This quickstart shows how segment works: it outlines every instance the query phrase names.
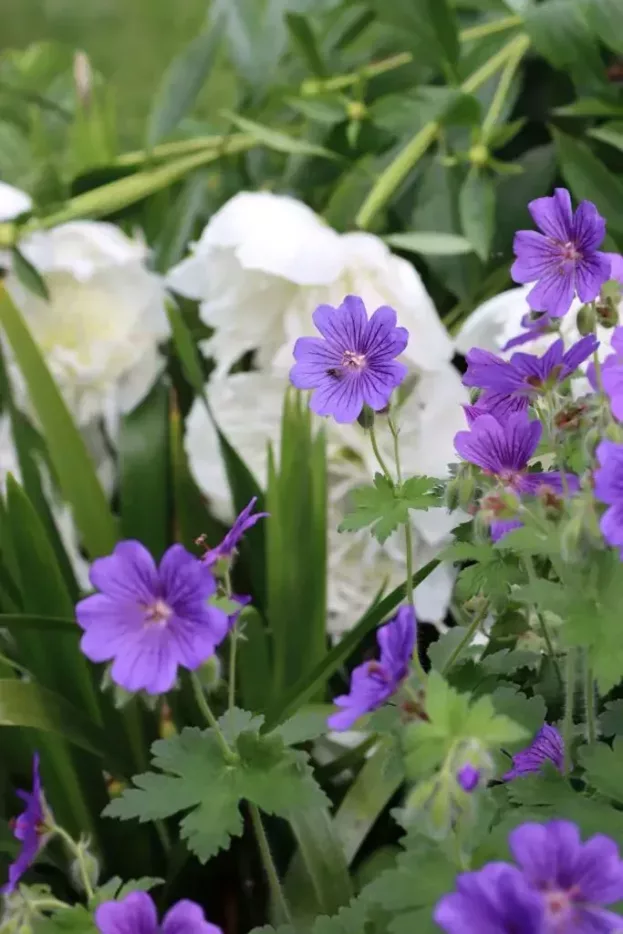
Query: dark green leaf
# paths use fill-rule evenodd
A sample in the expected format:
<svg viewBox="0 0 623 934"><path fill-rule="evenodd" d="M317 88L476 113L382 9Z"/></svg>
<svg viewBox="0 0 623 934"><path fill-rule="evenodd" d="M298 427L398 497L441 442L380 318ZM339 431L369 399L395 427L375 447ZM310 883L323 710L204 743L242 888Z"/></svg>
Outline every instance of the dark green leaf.
<svg viewBox="0 0 623 934"><path fill-rule="evenodd" d="M428 656L432 666L437 672L443 672L449 659L451 658L465 636L467 629L461 626L455 626L447 632L442 635L439 640L432 644L428 651ZM470 658L472 653L470 649L466 645L462 658L465 662Z"/></svg>
<svg viewBox="0 0 623 934"><path fill-rule="evenodd" d="M435 65L442 61L447 75L456 76L456 67L460 52L456 16L448 0L373 0L372 6L381 22L387 23L399 32L401 40L413 53L416 61Z"/></svg>
<svg viewBox="0 0 623 934"><path fill-rule="evenodd" d="M122 418L119 433L119 472L121 515L121 529L123 538L140 540L158 561L169 543L169 390L161 380L152 389L148 395L133 411Z"/></svg>
<svg viewBox="0 0 623 934"><path fill-rule="evenodd" d="M614 736L623 736L623 700L616 700L606 704L603 712L599 720L601 734L607 737Z"/></svg>
<svg viewBox="0 0 623 934"><path fill-rule="evenodd" d="M619 0L580 0L580 6L583 10L590 27L594 30L604 44L618 53L623 53L623 6Z"/></svg>
<svg viewBox="0 0 623 934"><path fill-rule="evenodd" d="M298 13L286 13L285 20L293 42L312 73L321 78L326 75L326 69L309 19Z"/></svg>
<svg viewBox="0 0 623 934"><path fill-rule="evenodd" d="M332 914L348 902L354 892L348 870L348 866L335 825L327 807L291 813L288 821L297 843L298 849L288 868L284 882L286 896L297 915Z"/></svg>
<svg viewBox="0 0 623 934"><path fill-rule="evenodd" d="M592 152L587 145L555 130L554 136L562 173L576 199L592 201L606 218L609 224L615 231L623 232L623 184Z"/></svg>
<svg viewBox="0 0 623 934"><path fill-rule="evenodd" d="M548 0L537 5L529 4L523 13L525 28L536 49L542 55L555 67L560 69L569 68L581 75L583 79L596 81L603 69L594 36L588 25L577 0Z"/></svg>
<svg viewBox="0 0 623 934"><path fill-rule="evenodd" d="M50 298L48 289L44 279L33 264L29 262L23 254L17 247L13 247L11 251L12 259L12 269L24 287L40 298L46 301Z"/></svg>
<svg viewBox="0 0 623 934"><path fill-rule="evenodd" d="M477 98L456 88L433 86L421 86L406 93L386 95L373 102L368 109L368 116L375 125L398 137L411 136L432 120L444 125L474 126L478 124L481 118L481 107Z"/></svg>
<svg viewBox="0 0 623 934"><path fill-rule="evenodd" d="M162 221L162 227L154 248L154 265L158 271L165 273L183 258L197 220L203 212L205 207L208 180L205 171L198 170L187 177L172 207L166 214Z"/></svg>
<svg viewBox="0 0 623 934"><path fill-rule="evenodd" d="M586 772L587 783L601 794L623 804L623 738L617 735L612 747L604 743L596 743L592 745L581 747L578 753L579 759Z"/></svg>
<svg viewBox="0 0 623 934"><path fill-rule="evenodd" d="M623 123L616 122L595 128L588 129L588 134L592 137L617 149L623 152ZM620 113L623 115L623 108Z"/></svg>
<svg viewBox="0 0 623 934"><path fill-rule="evenodd" d="M149 116L146 138L146 148L150 150L170 134L178 125L181 120L192 108L214 65L223 33L223 21L217 18L209 30L195 37L179 55L170 64L154 97Z"/></svg>
<svg viewBox="0 0 623 934"><path fill-rule="evenodd" d="M257 143L275 151L289 154L313 156L331 159L339 159L338 155L323 147L303 139L296 138L285 133L263 125L234 113L227 111L223 114L237 127L254 138Z"/></svg>
<svg viewBox="0 0 623 934"><path fill-rule="evenodd" d="M496 203L494 183L490 178L476 168L472 168L468 174L461 189L459 203L462 228L465 236L481 260L485 262L489 256L495 225L495 207Z"/></svg>

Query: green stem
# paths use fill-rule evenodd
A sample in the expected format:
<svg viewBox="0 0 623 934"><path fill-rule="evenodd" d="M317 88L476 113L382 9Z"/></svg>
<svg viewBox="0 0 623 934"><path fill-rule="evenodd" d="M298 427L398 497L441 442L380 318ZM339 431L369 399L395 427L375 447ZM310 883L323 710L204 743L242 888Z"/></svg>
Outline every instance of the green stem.
<svg viewBox="0 0 623 934"><path fill-rule="evenodd" d="M565 696L563 730L564 754L564 773L567 775L571 767L571 751L574 733L574 709L576 678L576 650L572 648L568 650L565 669Z"/></svg>
<svg viewBox="0 0 623 934"><path fill-rule="evenodd" d="M589 661L588 654L586 652L585 657L584 684L584 692L586 723L586 732L587 742L591 744L596 742L597 735L596 724L595 699L595 686L592 668Z"/></svg>
<svg viewBox="0 0 623 934"><path fill-rule="evenodd" d="M279 922L291 923L292 919L288 905L281 885L268 840L259 811L256 805L249 803L250 816L255 832L262 861L267 878L273 902L280 915Z"/></svg>
<svg viewBox="0 0 623 934"><path fill-rule="evenodd" d="M230 646L228 674L228 709L231 710L235 706L236 686L236 670L237 652L238 634L237 621L231 629L229 638ZM228 600L231 600L232 593L231 578L230 571L226 570L224 578L224 584L225 594Z"/></svg>
<svg viewBox="0 0 623 934"><path fill-rule="evenodd" d="M515 75L523 57L530 46L530 39L525 35L518 38L517 46L509 57L501 75L499 83L482 125L483 142L486 144L499 119Z"/></svg>
<svg viewBox="0 0 623 934"><path fill-rule="evenodd" d="M413 584L414 569L413 564L413 547L412 528L408 518L404 525L405 531L406 562L407 574L407 597L415 615L415 608ZM419 657L417 639L415 646L412 659L418 677L423 683L426 679L426 674Z"/></svg>
<svg viewBox="0 0 623 934"><path fill-rule="evenodd" d="M390 484L394 487L394 482L391 474L385 462L378 446L374 425L369 428L369 433L374 454L379 464L384 475Z"/></svg>
<svg viewBox="0 0 623 934"><path fill-rule="evenodd" d="M226 739L221 729L217 719L213 713L208 703L201 683L196 673L191 672L190 677L197 705L209 726L214 731L224 756L227 762L232 763L238 761L238 757L232 749Z"/></svg>
<svg viewBox="0 0 623 934"><path fill-rule="evenodd" d="M399 443L399 432L390 415L388 419L389 427L393 438L394 446L394 453L397 476L398 484L402 485L402 477L400 456Z"/></svg>
<svg viewBox="0 0 623 934"><path fill-rule="evenodd" d="M78 865L84 889L89 904L94 897L94 891L84 857L84 852L83 847L79 844L61 827L54 825L54 834L62 839L70 852L75 858Z"/></svg>
<svg viewBox="0 0 623 934"><path fill-rule="evenodd" d="M562 674L548 628L542 615L536 606L532 604L532 608L537 617L541 631L544 640L558 680L562 690L564 684ZM524 557L524 563L529 581L532 585L537 579L537 577L532 558L529 554Z"/></svg>
<svg viewBox="0 0 623 934"><path fill-rule="evenodd" d="M593 360L595 372L595 381L599 392L603 394L604 390L603 387L601 363L598 353L596 349L593 355ZM597 321L596 316L595 303L590 303L593 310L593 318L594 322L593 329L593 333L597 338Z"/></svg>
<svg viewBox="0 0 623 934"><path fill-rule="evenodd" d="M459 37L462 42L466 42L475 40L500 33L521 25L522 25L522 18L518 15L509 15L509 16L487 22L477 26L466 28L460 32Z"/></svg>
<svg viewBox="0 0 623 934"><path fill-rule="evenodd" d="M445 662L441 673L445 675L450 671L462 654L465 648L470 645L480 626L486 617L489 609L488 603L479 614L478 612L467 629L466 633Z"/></svg>
<svg viewBox="0 0 623 934"><path fill-rule="evenodd" d="M366 198L356 217L356 225L365 229L377 213L382 208L438 135L441 126L436 122L430 122L420 130L379 177ZM473 93L485 84L505 63L508 59L515 56L520 48L525 50L528 40L525 34L520 34L508 43L461 84L460 90L467 94Z"/></svg>

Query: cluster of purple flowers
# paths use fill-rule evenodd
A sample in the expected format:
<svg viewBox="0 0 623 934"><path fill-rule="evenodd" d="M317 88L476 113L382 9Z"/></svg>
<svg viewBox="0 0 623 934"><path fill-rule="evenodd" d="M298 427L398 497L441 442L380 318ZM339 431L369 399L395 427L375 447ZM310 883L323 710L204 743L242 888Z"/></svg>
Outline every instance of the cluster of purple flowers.
<svg viewBox="0 0 623 934"><path fill-rule="evenodd" d="M605 835L595 835L583 844L576 824L567 821L554 820L546 823L525 823L510 833L509 846L517 865L501 862L490 863L479 871L460 874L457 879L456 891L443 897L437 904L434 914L435 921L446 934L614 934L623 928L623 917L604 908L623 899L623 866L616 843Z"/></svg>

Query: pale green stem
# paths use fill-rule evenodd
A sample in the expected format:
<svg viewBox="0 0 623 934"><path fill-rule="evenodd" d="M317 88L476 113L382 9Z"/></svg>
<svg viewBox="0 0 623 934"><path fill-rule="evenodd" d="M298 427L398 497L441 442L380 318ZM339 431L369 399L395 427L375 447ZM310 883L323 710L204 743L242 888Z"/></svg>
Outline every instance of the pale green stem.
<svg viewBox="0 0 623 934"><path fill-rule="evenodd" d="M84 889L88 903L92 900L94 895L94 891L84 857L84 849L61 827L54 825L54 835L60 837L66 845L70 852L75 858L78 865Z"/></svg>
<svg viewBox="0 0 623 934"><path fill-rule="evenodd" d="M466 42L475 40L496 34L513 28L522 25L522 18L518 15L509 15L509 16L487 22L477 26L466 28L459 33L459 37L462 42Z"/></svg>
<svg viewBox="0 0 623 934"><path fill-rule="evenodd" d="M559 683L562 689L564 684L562 675L551 637L544 618L536 606L532 607L537 617L542 635L552 662ZM530 584L535 582L537 577L531 555L525 555L524 562Z"/></svg>
<svg viewBox="0 0 623 934"><path fill-rule="evenodd" d="M382 455L378 446L374 425L372 425L369 429L370 438L374 454L379 464L384 475L390 484L393 486L394 482L392 476Z"/></svg>
<svg viewBox="0 0 623 934"><path fill-rule="evenodd" d="M236 668L237 654L238 632L237 621L231 629L229 636L230 647L228 675L228 709L231 710L235 706L236 684ZM231 600L232 593L231 578L229 570L227 570L224 578L225 594L228 600Z"/></svg>
<svg viewBox="0 0 623 934"><path fill-rule="evenodd" d="M458 660L466 647L470 645L484 619L486 618L489 608L487 604L481 612L476 614L463 637L446 661L442 669L442 674L447 674Z"/></svg>
<svg viewBox="0 0 623 934"><path fill-rule="evenodd" d="M598 350L596 350L593 355L593 359L595 372L595 379L597 386L599 392L603 394L604 390L603 386L601 362L598 354ZM593 329L593 333L597 338L597 325L596 320L595 303L590 303L593 310L593 318L594 322Z"/></svg>
<svg viewBox="0 0 623 934"><path fill-rule="evenodd" d="M567 775L571 767L571 751L574 733L574 710L576 679L576 650L573 648L568 650L565 669L565 696L563 730L564 754L564 773Z"/></svg>
<svg viewBox="0 0 623 934"><path fill-rule="evenodd" d="M259 810L256 805L249 803L250 816L255 832L262 861L275 907L281 916L278 921L282 922L291 923L292 917L282 888Z"/></svg>
<svg viewBox="0 0 623 934"><path fill-rule="evenodd" d="M356 225L365 229L376 214L381 209L436 138L441 127L436 121L425 125L413 138L379 177L360 209L356 218ZM524 48L527 38L524 33L509 42L463 82L459 89L466 93L473 93L485 84L504 64L509 58L515 56L519 48Z"/></svg>
<svg viewBox="0 0 623 934"><path fill-rule="evenodd" d="M595 703L595 685L592 668L586 651L584 661L585 666L584 673L584 693L586 724L586 734L587 742L591 744L595 743L597 737Z"/></svg>
<svg viewBox="0 0 623 934"><path fill-rule="evenodd" d="M221 748L223 755L227 762L232 763L239 759L228 743L221 729L217 719L213 713L207 701L203 688L199 679L195 673L191 671L190 676L197 705L209 726L214 732Z"/></svg>
<svg viewBox="0 0 623 934"><path fill-rule="evenodd" d="M482 125L483 142L486 144L499 119L515 75L523 57L530 46L530 39L526 36L520 36L516 48L508 60L502 72L498 86Z"/></svg>

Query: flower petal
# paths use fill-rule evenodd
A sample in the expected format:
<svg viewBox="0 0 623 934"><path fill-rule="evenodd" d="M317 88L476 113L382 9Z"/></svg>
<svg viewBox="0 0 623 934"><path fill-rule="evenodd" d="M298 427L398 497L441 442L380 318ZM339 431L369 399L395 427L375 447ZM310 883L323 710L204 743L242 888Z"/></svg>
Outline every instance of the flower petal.
<svg viewBox="0 0 623 934"><path fill-rule="evenodd" d="M319 415L333 416L338 423L351 423L357 419L363 407L363 388L359 374L352 375L348 374L340 378L334 379L326 377L313 394L310 403L310 408Z"/></svg>
<svg viewBox="0 0 623 934"><path fill-rule="evenodd" d="M546 237L534 231L518 231L514 238L513 248L516 258L511 270L511 276L514 281L520 283L532 283L558 268L562 260L562 251Z"/></svg>
<svg viewBox="0 0 623 934"><path fill-rule="evenodd" d="M512 831L509 836L509 845L512 853L528 881L537 887L556 886L571 888L575 881L573 868L580 854L581 845L578 827L569 821L553 820L544 824L526 823Z"/></svg>
<svg viewBox="0 0 623 934"><path fill-rule="evenodd" d="M553 197L545 197L534 200L528 206L531 215L536 224L547 236L564 243L572 240L573 232L573 217L571 197L567 189L557 188Z"/></svg>
<svg viewBox="0 0 623 934"><path fill-rule="evenodd" d="M151 695L166 693L174 684L177 672L178 659L174 644L167 629L153 625L127 641L123 652L117 654L111 669L111 676L114 682L131 692L144 690Z"/></svg>
<svg viewBox="0 0 623 934"><path fill-rule="evenodd" d="M576 210L572 226L572 241L582 253L594 252L602 244L606 234L606 221L599 213L595 205L588 201L582 201Z"/></svg>
<svg viewBox="0 0 623 934"><path fill-rule="evenodd" d="M610 263L605 254L595 253L584 257L576 266L576 286L579 297L583 302L590 302L597 298L603 285L610 278Z"/></svg>
<svg viewBox="0 0 623 934"><path fill-rule="evenodd" d="M184 899L176 903L163 918L161 929L161 934L222 934L221 928L207 921L203 910L197 903Z"/></svg>
<svg viewBox="0 0 623 934"><path fill-rule="evenodd" d="M101 934L158 934L158 923L156 909L152 899L146 892L134 892L117 902L113 901L104 903L96 908L94 918L96 926Z"/></svg>
<svg viewBox="0 0 623 934"><path fill-rule="evenodd" d="M573 270L563 268L549 275L543 276L527 296L528 303L533 310L547 313L553 317L561 317L569 311L574 297L574 279Z"/></svg>
<svg viewBox="0 0 623 934"><path fill-rule="evenodd" d="M90 579L93 586L114 599L125 601L137 601L148 603L159 593L159 581L154 560L148 550L139 541L127 540L117 544L110 556L96 559L91 567Z"/></svg>

